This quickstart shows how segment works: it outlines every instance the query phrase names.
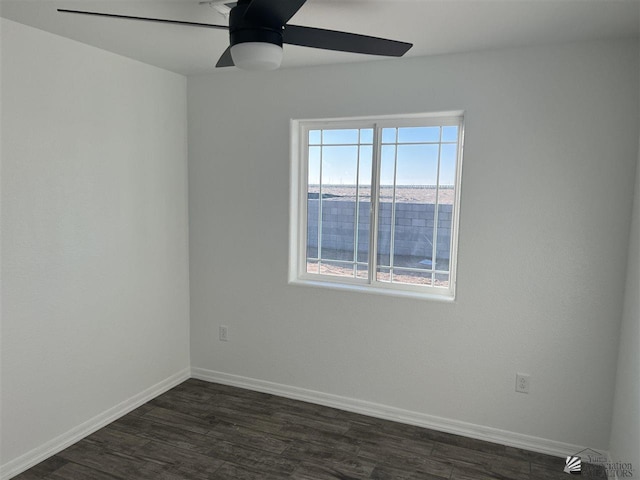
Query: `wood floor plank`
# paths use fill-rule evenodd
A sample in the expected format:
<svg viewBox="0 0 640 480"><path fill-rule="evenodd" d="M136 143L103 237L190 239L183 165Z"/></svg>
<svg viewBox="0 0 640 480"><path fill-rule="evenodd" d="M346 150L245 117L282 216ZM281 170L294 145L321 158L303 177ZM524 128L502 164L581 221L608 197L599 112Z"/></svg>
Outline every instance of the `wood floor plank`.
<svg viewBox="0 0 640 480"><path fill-rule="evenodd" d="M161 407L156 407L143 414L142 418L166 425L191 431L192 432L206 435L213 429L218 422L218 420L206 417L204 418Z"/></svg>
<svg viewBox="0 0 640 480"><path fill-rule="evenodd" d="M320 446L316 444L305 442L298 442L291 445L284 454L286 457L299 460L306 465L314 465L320 467L330 465L341 473L358 477L368 478L376 466L376 462L370 459L364 458L333 448L329 445Z"/></svg>
<svg viewBox="0 0 640 480"><path fill-rule="evenodd" d="M149 401L147 405L152 408L161 407L170 410L188 415L199 417L211 417L214 413L209 403L205 402L198 402L181 397L176 395L172 395L170 391Z"/></svg>
<svg viewBox="0 0 640 480"><path fill-rule="evenodd" d="M92 468L87 467L72 462L68 462L62 467L45 478L48 480L120 480L119 478Z"/></svg>
<svg viewBox="0 0 640 480"><path fill-rule="evenodd" d="M272 453L279 454L289 447L291 441L268 434L261 431L252 429L244 426L231 424L226 422L219 422L215 427L208 432L208 435L219 440L227 441L234 444L250 447Z"/></svg>
<svg viewBox="0 0 640 480"><path fill-rule="evenodd" d="M87 437L82 441L94 444L104 449L116 452L128 453L128 452L144 445L150 441L134 434L125 432L117 429L110 425L101 429Z"/></svg>
<svg viewBox="0 0 640 480"><path fill-rule="evenodd" d="M553 468L560 466L564 468L565 459L562 457L557 457L541 453L529 451L520 448L505 446L504 448L503 455L508 458L523 460L540 465L544 465Z"/></svg>
<svg viewBox="0 0 640 480"><path fill-rule="evenodd" d="M439 477L450 478L453 470L453 467L450 461L428 457L425 461L417 470L420 474L427 476L431 475L432 476Z"/></svg>
<svg viewBox="0 0 640 480"><path fill-rule="evenodd" d="M208 453L210 456L224 460L228 463L256 472L263 472L278 475L282 478L286 478L297 468L299 461L293 459L289 459L280 455L231 443L227 441L216 441L215 446Z"/></svg>
<svg viewBox="0 0 640 480"><path fill-rule="evenodd" d="M370 475L360 475L349 472L342 471L339 467L331 465L324 466L320 466L316 464L308 463L303 463L295 470L289 478L293 480L364 480L370 478Z"/></svg>
<svg viewBox="0 0 640 480"><path fill-rule="evenodd" d="M62 458L81 465L125 480L136 479L178 480L182 477L173 474L158 464L147 462L132 455L106 450L94 444L85 441L81 441L66 449L59 454Z"/></svg>
<svg viewBox="0 0 640 480"><path fill-rule="evenodd" d="M240 467L240 466L230 463L224 463L221 468L216 471L208 480L280 480L283 478L289 478L276 474L272 474L264 472L258 472Z"/></svg>
<svg viewBox="0 0 640 480"><path fill-rule="evenodd" d="M214 457L189 450L180 449L170 445L154 441L150 441L143 446L135 450L135 457L150 463L155 463L163 466L166 471L188 479L209 479L225 462L222 460Z"/></svg>
<svg viewBox="0 0 640 480"><path fill-rule="evenodd" d="M69 462L65 459L57 455L55 455L40 463L23 473L13 477L13 480L38 480L48 475L58 469L62 467Z"/></svg>
<svg viewBox="0 0 640 480"><path fill-rule="evenodd" d="M303 425L291 423L287 423L278 430L278 435L296 441L301 441L312 442L322 444L334 444L342 446L349 449L353 448L357 449L362 440L360 439L346 436L342 434L334 432L328 432L324 430L319 430Z"/></svg>
<svg viewBox="0 0 640 480"><path fill-rule="evenodd" d="M153 408L153 406L148 403L146 403L130 412L128 415L135 416L143 415L145 413Z"/></svg>
<svg viewBox="0 0 640 480"><path fill-rule="evenodd" d="M392 458L396 461L406 461L416 458L425 458L431 455L435 445L433 441L411 438L404 438L397 435L391 435L383 432L364 429L360 426L351 428L347 434L351 437L361 439L360 444L359 455L368 457L388 460Z"/></svg>
<svg viewBox="0 0 640 480"><path fill-rule="evenodd" d="M449 480L449 473L446 473L446 476L442 476L436 475L422 471L417 471L410 469L403 469L397 464L392 465L380 464L375 468L370 477L371 480Z"/></svg>
<svg viewBox="0 0 640 480"><path fill-rule="evenodd" d="M565 480L564 459L497 444L375 418L267 394L191 379L166 392L109 425L18 476L16 480L344 480ZM584 464L582 480L604 478L602 468Z"/></svg>
<svg viewBox="0 0 640 480"><path fill-rule="evenodd" d="M179 448L191 450L201 453L207 453L213 444L212 439L204 434L193 432L187 428L181 428L160 423L155 422L143 416L141 417L124 417L112 423L111 426L124 432L133 434L145 439L158 441L172 445Z"/></svg>
<svg viewBox="0 0 640 480"><path fill-rule="evenodd" d="M348 422L340 420L323 418L315 415L311 412L307 415L299 413L283 412L276 412L273 417L281 421L286 425L301 425L308 428L329 433L343 434L346 433L350 426Z"/></svg>
<svg viewBox="0 0 640 480"><path fill-rule="evenodd" d="M474 468L479 470L490 471L491 467L499 457L489 453L458 446L436 442L434 445L431 457L457 466Z"/></svg>
<svg viewBox="0 0 640 480"><path fill-rule="evenodd" d="M382 463L376 465L369 478L372 480L411 480L412 476L416 473L412 468L403 468L396 464L386 464ZM440 477L440 480L444 479L446 477Z"/></svg>
<svg viewBox="0 0 640 480"><path fill-rule="evenodd" d="M233 410L220 408L215 414L208 416L202 418L213 423L218 422L225 422L229 424L242 426L265 433L277 436L279 431L285 426L285 421L274 419L271 415L250 413L243 413Z"/></svg>
<svg viewBox="0 0 640 480"><path fill-rule="evenodd" d="M522 460L518 460L502 457L493 462L490 469L491 472L510 479L519 480L529 480L531 470L530 463Z"/></svg>
<svg viewBox="0 0 640 480"><path fill-rule="evenodd" d="M450 480L504 480L498 476L494 476L484 471L468 467L455 466L450 477Z"/></svg>

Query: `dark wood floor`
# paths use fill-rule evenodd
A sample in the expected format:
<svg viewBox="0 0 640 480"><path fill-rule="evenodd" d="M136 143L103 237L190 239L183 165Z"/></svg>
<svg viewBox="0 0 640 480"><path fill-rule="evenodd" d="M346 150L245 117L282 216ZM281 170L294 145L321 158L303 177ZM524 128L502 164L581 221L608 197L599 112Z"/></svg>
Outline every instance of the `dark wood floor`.
<svg viewBox="0 0 640 480"><path fill-rule="evenodd" d="M323 480L349 479L438 480L566 480L570 477L563 472L564 459L373 418L266 394L191 379L20 475L15 479L80 480L148 479L158 480L199 479L231 480L274 479ZM583 466L582 478L605 478L603 470Z"/></svg>

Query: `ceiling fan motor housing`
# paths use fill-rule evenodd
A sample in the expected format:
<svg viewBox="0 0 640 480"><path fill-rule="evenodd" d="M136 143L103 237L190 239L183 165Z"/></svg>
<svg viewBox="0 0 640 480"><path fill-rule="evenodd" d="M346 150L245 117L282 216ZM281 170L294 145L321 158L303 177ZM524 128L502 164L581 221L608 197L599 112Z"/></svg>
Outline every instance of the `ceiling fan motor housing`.
<svg viewBox="0 0 640 480"><path fill-rule="evenodd" d="M241 43L256 42L273 44L282 47L283 43L282 30L283 32L283 26L267 17L261 18L259 23L245 17L245 12L249 2L239 2L236 6L231 9L229 20L229 31L230 45L233 46Z"/></svg>

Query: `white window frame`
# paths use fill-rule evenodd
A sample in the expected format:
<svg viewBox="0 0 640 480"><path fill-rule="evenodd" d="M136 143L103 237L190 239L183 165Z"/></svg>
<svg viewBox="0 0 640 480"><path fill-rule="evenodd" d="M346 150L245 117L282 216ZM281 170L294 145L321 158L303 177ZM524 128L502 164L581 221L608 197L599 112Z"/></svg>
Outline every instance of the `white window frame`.
<svg viewBox="0 0 640 480"><path fill-rule="evenodd" d="M464 145L464 111L450 111L433 113L322 119L293 119L290 124L291 138L290 193L289 284L303 285L434 300L454 301L456 292L456 279L458 255L458 242L463 151ZM458 126L457 158L455 180L455 196L452 215L451 249L449 267L449 282L448 287L385 282L376 280L379 195L379 173L381 149L382 143L379 138L383 128L419 127L420 126ZM370 206L369 274L368 278L354 278L307 272L307 223L308 175L308 136L310 130L324 129L353 129L374 128L372 168L372 194Z"/></svg>

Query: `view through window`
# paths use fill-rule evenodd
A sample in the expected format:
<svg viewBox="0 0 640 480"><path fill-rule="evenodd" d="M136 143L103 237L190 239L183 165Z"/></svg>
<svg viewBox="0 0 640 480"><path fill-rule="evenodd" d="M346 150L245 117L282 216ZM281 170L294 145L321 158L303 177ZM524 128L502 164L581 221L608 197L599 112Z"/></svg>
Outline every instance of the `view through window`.
<svg viewBox="0 0 640 480"><path fill-rule="evenodd" d="M457 207L461 160L462 116L429 116L424 118L373 121L329 122L308 122L301 126L301 166L304 173L300 190L307 201L300 232L304 240L304 265L301 277L358 283L380 287L410 288L449 294L453 292Z"/></svg>

